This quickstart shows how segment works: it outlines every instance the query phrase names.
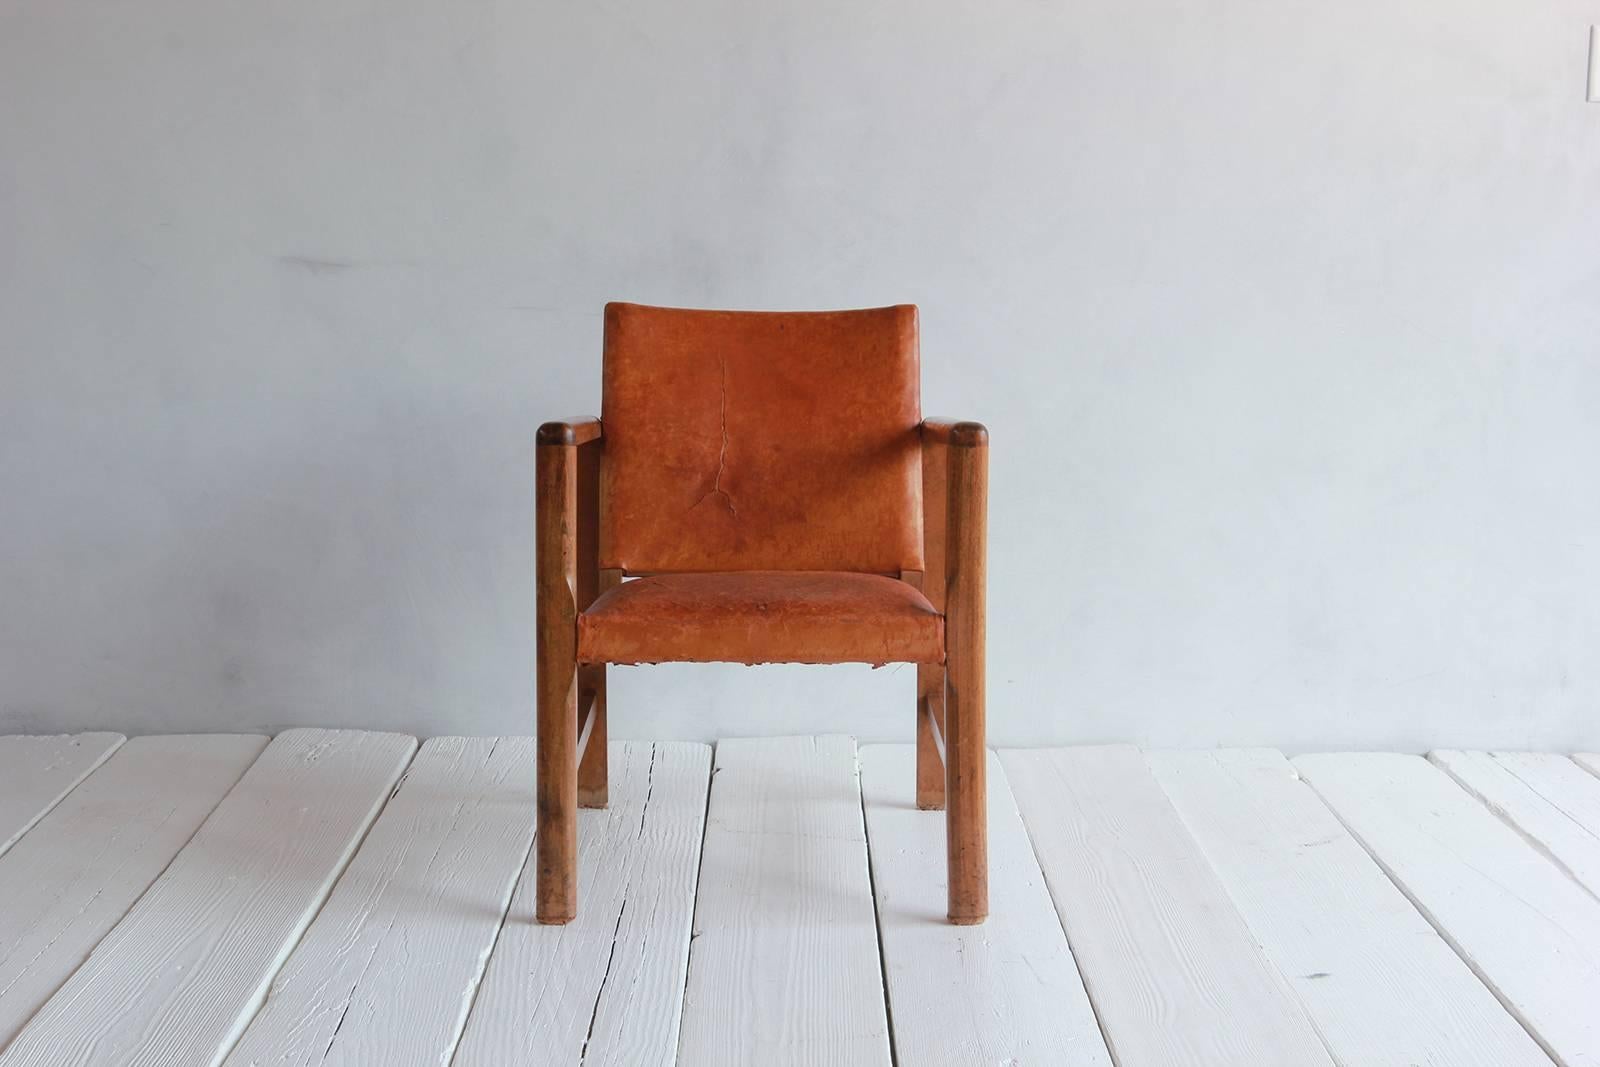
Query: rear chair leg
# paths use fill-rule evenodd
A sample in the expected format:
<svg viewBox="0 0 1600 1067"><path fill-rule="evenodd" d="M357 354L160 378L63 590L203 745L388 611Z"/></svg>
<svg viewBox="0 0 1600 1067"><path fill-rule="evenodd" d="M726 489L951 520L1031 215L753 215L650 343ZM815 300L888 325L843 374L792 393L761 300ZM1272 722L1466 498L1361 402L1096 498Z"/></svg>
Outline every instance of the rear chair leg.
<svg viewBox="0 0 1600 1067"><path fill-rule="evenodd" d="M603 663L581 664L577 670L581 711L592 692L593 725L578 768L577 803L584 808L607 808L608 798L607 665ZM590 567L595 554L598 519L592 515L587 528L593 533L589 542L579 541L580 580L578 591L580 610L587 610L595 600L621 584L623 572L619 569ZM591 511L598 506L597 501L588 501ZM587 501L580 492L580 506ZM580 720L577 728L581 731L584 725Z"/></svg>
<svg viewBox="0 0 1600 1067"><path fill-rule="evenodd" d="M936 725L942 731L944 724L945 667L939 664L917 664L918 691L916 735L916 805L922 810L943 810L945 806L945 772L943 760L938 750L934 729Z"/></svg>
<svg viewBox="0 0 1600 1067"><path fill-rule="evenodd" d="M608 803L608 757L606 703L606 667L603 663L578 667L580 692L593 692L593 725L577 771L577 802L580 807L604 809Z"/></svg>

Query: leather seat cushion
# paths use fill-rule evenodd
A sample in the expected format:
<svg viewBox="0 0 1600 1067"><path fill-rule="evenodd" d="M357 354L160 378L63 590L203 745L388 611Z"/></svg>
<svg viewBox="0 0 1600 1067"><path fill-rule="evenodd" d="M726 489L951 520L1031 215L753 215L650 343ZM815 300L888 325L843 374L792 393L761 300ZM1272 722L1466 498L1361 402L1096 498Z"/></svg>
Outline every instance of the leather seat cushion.
<svg viewBox="0 0 1600 1067"><path fill-rule="evenodd" d="M840 572L752 571L662 575L628 580L601 595L578 619L578 660L585 663L726 662L747 663L944 662L944 620L921 592L904 582L880 575Z"/></svg>

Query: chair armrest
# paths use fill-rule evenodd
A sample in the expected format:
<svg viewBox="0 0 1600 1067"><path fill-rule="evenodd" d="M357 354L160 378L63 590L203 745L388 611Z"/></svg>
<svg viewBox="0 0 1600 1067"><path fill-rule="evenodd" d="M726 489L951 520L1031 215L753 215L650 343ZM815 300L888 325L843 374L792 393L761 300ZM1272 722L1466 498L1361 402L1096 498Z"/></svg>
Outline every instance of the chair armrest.
<svg viewBox="0 0 1600 1067"><path fill-rule="evenodd" d="M575 611L584 609L598 595L600 579L598 559L599 472L603 437L601 420L594 417L572 417L543 423L536 433L536 557L540 575L539 597L563 599L575 593L574 603L566 605Z"/></svg>
<svg viewBox="0 0 1600 1067"><path fill-rule="evenodd" d="M945 611L951 576L962 555L973 552L972 533L983 530L986 519L988 432L981 423L932 416L921 423L923 470L923 518L925 567L921 589L937 610Z"/></svg>
<svg viewBox="0 0 1600 1067"><path fill-rule="evenodd" d="M988 445L988 431L983 424L973 421L964 421L941 417L930 417L924 419L921 425L921 435L925 442L958 447L976 447Z"/></svg>
<svg viewBox="0 0 1600 1067"><path fill-rule="evenodd" d="M602 424L598 418L583 416L550 421L541 425L537 431L536 440L539 445L554 445L573 446L585 444L602 439Z"/></svg>

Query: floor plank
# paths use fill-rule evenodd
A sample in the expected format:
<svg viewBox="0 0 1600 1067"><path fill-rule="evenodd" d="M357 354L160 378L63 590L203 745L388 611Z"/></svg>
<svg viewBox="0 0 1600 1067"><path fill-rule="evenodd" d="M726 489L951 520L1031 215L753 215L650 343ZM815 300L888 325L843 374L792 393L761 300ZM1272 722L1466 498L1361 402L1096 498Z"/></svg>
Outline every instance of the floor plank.
<svg viewBox="0 0 1600 1067"><path fill-rule="evenodd" d="M1226 888L1267 957L1292 984L1338 1063L1353 1065L1435 1065L1453 1067L1549 1067L1549 1058L1400 892L1277 751L1257 750L1147 753L1148 764Z"/></svg>
<svg viewBox="0 0 1600 1067"><path fill-rule="evenodd" d="M266 737L241 735L137 737L123 745L0 859L0 1050L6 1046L161 873L267 744Z"/></svg>
<svg viewBox="0 0 1600 1067"><path fill-rule="evenodd" d="M113 732L49 736L13 735L0 737L0 855L4 854L25 833L125 741L124 736Z"/></svg>
<svg viewBox="0 0 1600 1067"><path fill-rule="evenodd" d="M861 749L861 772L873 883L897 1058L901 1063L937 1067L973 1064L1110 1066L1111 1060L997 756L989 754L988 780L990 917L981 927L948 924L945 818L942 813L915 808L915 746L877 745Z"/></svg>
<svg viewBox="0 0 1600 1067"><path fill-rule="evenodd" d="M1419 756L1388 754L1330 754L1298 757L1293 764L1445 938L1557 1060L1568 1067L1600 1063L1600 916L1600 904L1445 774Z"/></svg>
<svg viewBox="0 0 1600 1067"><path fill-rule="evenodd" d="M535 921L534 864L524 871L454 1060L455 1067L502 1067L509 1064L584 1064L588 1067L647 1067L674 1063L711 763L710 746L682 743L617 742L610 746L610 806L604 810L579 810L579 897L577 918L565 926L539 926Z"/></svg>
<svg viewBox="0 0 1600 1067"><path fill-rule="evenodd" d="M1034 847L1112 1053L1120 1067L1261 1064L1327 1065L1332 1062L1298 1000L1259 952L1251 934L1135 748L1115 747L1004 751L1001 756Z"/></svg>
<svg viewBox="0 0 1600 1067"><path fill-rule="evenodd" d="M718 744L707 820L679 1059L685 1064L889 1065L890 1052L854 741L846 736L723 741Z"/></svg>
<svg viewBox="0 0 1600 1067"><path fill-rule="evenodd" d="M3 1065L153 1067L212 1064L231 1044L260 1003L269 981L321 904L415 750L415 740L401 735L296 729L276 737L162 875L25 1028L0 1060Z"/></svg>
<svg viewBox="0 0 1600 1067"><path fill-rule="evenodd" d="M448 1065L533 836L534 739L530 738L433 738L423 745L343 876L271 987L267 1000L225 1062L230 1067L318 1067L331 1064Z"/></svg>
<svg viewBox="0 0 1600 1067"><path fill-rule="evenodd" d="M1566 757L1554 754L1441 750L1430 753L1428 759L1517 830L1531 843L1591 893L1600 900L1600 780Z"/></svg>

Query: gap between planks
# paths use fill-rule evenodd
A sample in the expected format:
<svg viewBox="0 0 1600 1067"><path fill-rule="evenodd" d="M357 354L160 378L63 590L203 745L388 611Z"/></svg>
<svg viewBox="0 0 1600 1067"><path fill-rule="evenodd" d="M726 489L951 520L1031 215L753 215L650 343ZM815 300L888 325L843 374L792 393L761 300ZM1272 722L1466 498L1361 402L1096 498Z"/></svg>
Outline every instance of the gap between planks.
<svg viewBox="0 0 1600 1067"><path fill-rule="evenodd" d="M1428 759L1492 811L1596 899L1600 901L1600 780L1569 758L1553 754L1441 750L1430 753Z"/></svg>
<svg viewBox="0 0 1600 1067"><path fill-rule="evenodd" d="M1344 1064L1435 1064L1459 1067L1549 1067L1550 1060L1277 751L1262 749L1148 753L1145 759L1269 959L1299 996L1337 1060Z"/></svg>
<svg viewBox="0 0 1600 1067"><path fill-rule="evenodd" d="M579 897L577 918L563 926L540 926L535 920L535 864L527 864L498 936L453 1063L455 1067L499 1067L514 1063L582 1063L589 1067L666 1067L675 1061L711 761L711 747L692 743L613 742L610 746L610 806L579 811Z"/></svg>
<svg viewBox="0 0 1600 1067"><path fill-rule="evenodd" d="M212 1064L229 1049L265 997L266 986L322 904L415 751L416 740L401 735L321 730L291 730L277 736L164 872L18 1036L0 1059L4 1067L166 1067L173 1064Z"/></svg>
<svg viewBox="0 0 1600 1067"><path fill-rule="evenodd" d="M0 1011L0 1051L7 1045L157 878L268 743L266 737L243 735L137 737L120 747L0 859Z"/></svg>
<svg viewBox="0 0 1600 1067"><path fill-rule="evenodd" d="M718 743L705 832L679 1052L684 1064L888 1065L892 1055L854 741L836 737L727 740Z"/></svg>
<svg viewBox="0 0 1600 1067"><path fill-rule="evenodd" d="M1421 912L1554 1060L1567 1067L1600 1063L1600 1021L1593 1009L1600 1000L1600 903L1440 769L1418 756L1378 753L1303 755L1292 762L1298 770Z"/></svg>
<svg viewBox="0 0 1600 1067"><path fill-rule="evenodd" d="M0 793L0 856L8 850L58 803L124 743L124 736L116 733L85 733L74 735L16 735L0 737L0 780L6 787Z"/></svg>
<svg viewBox="0 0 1600 1067"><path fill-rule="evenodd" d="M1002 751L1002 761L1110 1049L1119 1067L1216 1067L1239 1064L1331 1065L1330 1054L1301 1004L1260 951L1252 935L1137 750L1127 745L1098 748Z"/></svg>
<svg viewBox="0 0 1600 1067"><path fill-rule="evenodd" d="M309 1066L338 1063L369 1063L393 1066L449 1063L532 838L534 746L531 738L431 738L420 749L327 901L271 985L269 996L225 1061L228 1067Z"/></svg>
<svg viewBox="0 0 1600 1067"><path fill-rule="evenodd" d="M854 767L844 774L836 773L845 765L841 762L816 782L809 782L807 764L815 761L818 749L846 746L853 757L854 745L849 739L772 739L764 742L723 742L718 757L717 786L727 785L730 791L719 798L718 789L710 787L710 750L704 746L653 746L645 744L638 747L651 753L643 777L643 800L635 810L614 798L612 810L579 813L583 823L580 855L591 857L587 875L598 887L586 885L580 902L580 920L591 903L610 900L616 903L593 908L595 921L588 930L580 930L579 922L569 927L538 927L529 922L519 926L517 921L518 900L524 895L520 882L508 913L504 903L519 864L515 842L509 862L500 856L507 873L499 891L499 914L487 915L474 934L450 945L453 953L461 944L460 960L471 974L462 983L453 983L450 989L467 991L453 993L443 999L455 1004L457 1025L438 1027L443 1038L422 1043L419 1048L443 1048L447 1059L457 1034L460 1037L460 1047L455 1049L455 1064L516 1062L504 1058L503 1048L520 1048L524 1057L530 1047L546 1050L542 1028L532 1025L533 1015L524 1011L523 1017L514 1017L533 999L530 983L551 973L570 976L579 971L591 974L574 982L573 996L551 995L549 1018L556 1030L576 1036L576 1055L570 1060L595 1064L671 1063L674 1061L674 1048L681 1043L683 1053L678 1062L720 1062L713 1059L692 1060L690 1056L707 1047L701 1037L691 1038L691 1026L696 1022L696 1001L704 1011L720 1011L725 1023L731 997L743 996L758 1001L767 996L761 982L776 976L791 978L805 972L804 953L756 952L748 941L772 937L772 931L758 929L759 923L741 931L733 940L747 942L736 946L735 954L761 965L734 969L745 980L743 986L706 981L722 971L715 944L702 946L703 937L695 941L690 965L690 917L696 908L696 873L713 882L736 880L741 870L752 865L770 874L773 870L788 870L803 875L815 873L805 854L816 847L843 853L848 856L859 852L863 863L870 863L864 885L853 883L852 894L862 889L874 914L870 930L870 956L862 951L863 938L854 937L844 956L871 959L873 982L862 984L871 988L883 1010L883 1045L866 1043L867 1054L858 1060L828 1058L828 1062L885 1062L890 1040L903 1063L960 1062L965 1039L956 1034L968 1034L972 1019L958 1019L945 1012L945 1042L928 1038L915 1023L919 1009L938 1015L939 1006L934 997L913 999L910 994L896 995L897 983L914 990L918 984L935 985L942 976L954 982L970 982L983 967L1007 968L1015 965L1010 946L1025 943L1037 954L1039 938L1051 942L1026 905L1021 911L1006 908L1005 921L1026 917L1028 936L1008 932L1008 927L997 924L995 915L987 925L974 928L949 927L942 922L942 817L939 813L910 810L914 774L908 762L903 782L898 772L889 769L894 753L901 749L909 761L910 746L870 746L861 753L861 778L854 778ZM350 862L348 869L335 865L327 881L339 878L332 895L312 904L311 913L316 916L309 929L301 925L304 935L292 930L279 946L279 959L295 951L272 984L273 998L297 988L296 960L306 953L303 980L315 969L308 965L315 956L317 946L332 939L334 929L345 929L350 916L340 919L346 905L337 906L343 893L352 902L361 892L357 887L365 880L361 865L368 848L375 849L368 862L372 870L383 866L378 861L385 853L398 862L393 841L386 847L380 833L386 819L398 823L404 810L398 799L403 797L405 787L392 791L381 789L372 812L383 809L376 825L368 818L371 832L358 827L343 859ZM83 1036L70 1028L59 1035L68 1039L61 1047L66 1058L15 1059L24 1042L7 1051L3 1063L166 1063L189 1035L175 1033L169 1023L181 1013L170 1006L156 1011L143 1004L136 1006L133 1013L146 1015L151 1033L130 1038L127 1024L121 1026L121 1035L113 1034L104 1039L109 1042L78 1058L82 1050L71 1043ZM416 1022L432 1024L450 1021L448 1004L438 1010L413 1006L404 1010L392 1003L386 1012L382 1005L392 995L404 1000L410 994L426 995L429 991L412 989L398 974L387 996L362 1000L359 994L368 972L383 976L389 968L379 965L369 967L352 987L340 1011L340 1019L332 1022L333 1039L345 1034L349 1044L329 1043L325 1053L366 1046L355 1037L364 1031L374 1034L385 1016L402 1029L413 1015L430 1015ZM33 828L15 837L14 850L23 847L42 848L55 823L76 817L75 794L82 794L82 804L90 804L97 776L108 774L117 767L116 761L132 753L139 740L124 746L124 750L96 771L93 765L75 777L76 791L69 786L42 806L44 810L33 816L29 825ZM1553 870L1549 832L1540 831L1540 821L1551 813L1537 806L1521 808L1491 798L1500 794L1474 789L1470 798L1459 787L1452 790L1471 802L1466 810L1475 809L1488 815L1478 799L1495 808L1495 815L1489 815L1489 824L1514 829L1514 840L1531 855L1537 847L1543 854L1537 857ZM660 841L641 843L658 836L658 831L644 832L644 825L660 807L652 805L651 796L662 787L657 750L684 748L683 787L668 826L659 828ZM824 1013L814 1013L806 1027L792 1027L796 1017L791 1009L780 1007L769 1019L779 1022L776 1040L793 1040L817 1052L838 1041L842 1032L848 1045L855 1032ZM1257 875L1225 870L1215 851L1207 845L1207 832L1192 824L1187 827L1215 874L1228 889L1225 895L1240 903L1240 910L1252 930L1260 916L1242 903L1241 879ZM1505 1058L1487 1060L1498 1063L1522 1063L1527 1052L1526 1042L1519 1049L1515 1040L1497 1046L1504 1034L1497 1034L1492 1023L1493 1011L1479 1019L1489 1027L1489 1036L1480 1035L1481 1044L1463 1032L1464 1046L1475 1051L1480 1059L1493 1056L1496 1048L1515 1050L1503 1053ZM758 903L746 919L762 913L765 906L768 919L778 921L799 916L801 926L817 917L808 913L816 907L815 886L802 886L789 901L799 908L791 912L788 906L773 908L774 900ZM1127 1005L1113 1005L1107 1025L1114 1047L1120 1038L1120 1067L1130 1067L1141 1062L1218 1062L1196 1058L1167 1060L1140 1059L1138 1042L1128 1043L1125 1023L1115 1018ZM804 806L817 803L830 812L840 798L854 790L855 831L844 823L827 824L832 831L845 827L841 832L820 832L808 821L816 814ZM1324 1037L1342 1062L1366 1062L1350 1051L1357 1045L1348 1037L1342 1046L1335 1027L1329 1024L1327 1008L1319 1009L1306 988L1297 989L1324 1031ZM258 1012L247 996L241 998L235 1027L245 1030L246 1039L258 1028L270 1029L272 999ZM1034 811L1032 802L1024 804L1033 818L1029 827L1039 833L1044 826L1044 841L1031 843L1022 835L1022 845L1039 849L1042 861L1046 852L1059 861L1054 835L1044 811ZM1481 959L1467 955L1474 971L1488 975L1490 983L1511 983L1519 976L1516 968L1504 960L1487 969ZM728 748L729 766L751 763L747 754L736 751L745 745L768 749L768 756L743 767L743 779L724 782L722 747ZM996 991L992 986L986 987L996 1019L1004 1018L1009 1000L1025 1001L1032 990ZM972 968L953 977L946 971L943 976L935 966L917 967L916 958L935 959L953 952L959 962ZM1011 1026L1010 1032L985 1045L983 1034L975 1037L976 1048L999 1049L1008 1041L1026 1053L1030 1036ZM1560 1047L1561 1063L1590 1063L1586 1046L1574 1044L1568 1031L1565 1044L1547 1038L1553 1043L1547 1047ZM1161 764L1176 754L1151 754L1149 761L1179 811L1186 811ZM524 842L532 836L527 815L505 819L498 824L510 836ZM640 777L626 770L639 762L628 755L621 756L622 773L614 767L613 787L620 790L626 782ZM647 912L643 906L636 906L640 885L667 887ZM1265 926L1261 938L1268 960L1288 959L1277 955L1282 949L1282 937L1274 938ZM638 1021L640 1003L654 1004L660 998L649 989L663 990L665 1008L646 1021ZM1100 965L1084 965L1092 986L1103 1000L1107 979ZM724 989L721 1002L706 996L692 1001L686 995L699 982L704 987ZM276 1062L247 1052L247 1045L242 1041L230 1063ZM1216 819L1210 837L1224 837L1250 828L1225 824L1227 819ZM1052 925L1057 937L1068 918L1068 904L1059 895L1053 902L1060 916ZM395 904L397 913L408 917L396 921L402 930L426 914L426 907L413 912ZM703 911L708 924L726 934L727 913ZM105 953L97 950L79 973L103 970ZM1018 850L995 845L995 877L1000 878L1005 856ZM108 953L128 952L115 946L122 939L120 925L105 938ZM1008 810L1016 814L1009 801L991 800L991 822ZM1384 866L1395 885L1403 885L1408 895L1423 892ZM665 927L669 945L677 944L677 949L664 952L652 932ZM1584 773L1600 773L1592 756L1585 762L1584 756L1569 766L1584 766ZM751 1046L764 1049L772 1038L758 1027ZM905 881L910 871L926 868L934 877L916 881ZM163 885L168 875L156 880L147 897L172 891ZM395 960L405 956L383 947L389 943L381 940L369 961L388 951ZM1565 778L1566 786L1581 791L1587 787L1589 779ZM129 912L129 921L140 920L153 929L147 919L137 919L145 907L143 900ZM1502 1001L1517 1008L1519 1015L1528 1009L1498 988ZM369 934L375 920L370 912L355 926ZM1269 810L1264 817L1283 815L1299 810L1298 800L1281 811ZM158 976L154 986L187 980L187 976ZM244 988L231 975L221 975L222 984L231 990ZM214 1022L202 1017L196 1021L202 1033L216 1030ZM231 1036L224 1034L217 1039L217 1050L224 1051L231 1044ZM108 746L95 762L102 763L116 751L116 744ZM196 845L208 841L206 826L193 836ZM1008 762L1015 756L1025 762L1036 753L1006 753ZM406 777L418 772L424 758L419 754ZM1531 800L1513 790L1510 794L1518 803L1532 804ZM1115 764L1119 750L1098 750ZM508 1038L504 1017L512 1016L510 1030L523 1027ZM1249 1019L1239 1025L1260 1029L1260 1019ZM410 1062L398 1051L385 1062ZM884 770L876 771L877 749L883 753ZM1475 1061L1464 1054L1449 1060L1452 1064ZM476 1029L477 1051L470 1051L468 1039ZM1084 1043L1085 1055L1094 1056L1095 1041ZM182 870L184 852L172 864L172 871ZM928 915L902 925L902 921L926 910ZM41 1018L49 1016L55 1007L53 1001L40 1013ZM1434 753L1436 764L1455 754ZM1331 944L1333 950L1348 951L1352 947L1344 944ZM4 877L6 856L0 856L0 878ZM1193 804L1178 822L1188 824ZM1155 839L1165 834L1157 817ZM1445 932L1457 948L1458 932ZM905 841L910 853L902 853L896 842ZM511 802L525 812L524 797ZM1131 784L1125 779L1113 786L1125 790ZM519 932L523 941L536 944L530 951L527 944L518 947ZM618 981L619 976L630 976L626 989ZM0 1049L3 1049L7 1035L0 1029ZM1489 781L1510 787L1491 773ZM1029 1018L1022 1013L1012 1015L1013 1022ZM1004 785L1004 774L991 777L991 794L995 777ZM1001 829L994 830L997 843L1005 836ZM1003 885L1009 889L1019 883L1008 878ZM319 925L327 921L329 931L319 934ZM1063 961L1051 955L1052 966L1060 967ZM823 867L837 862L838 857L824 859ZM204 795L197 795L192 803L205 804ZM290 733L332 734L324 731L299 731ZM1440 919L1430 911L1427 917L1437 925ZM1022 1062L1033 1062L1029 1055L1017 1055ZM418 884L430 883L432 876L424 875ZM1306 983L1318 972L1307 969ZM1066 750L1079 755L1097 750ZM1093 1059L1074 1059L1073 1062L1105 1062ZM659 919L664 908L669 918L664 923ZM568 946L564 953L558 947L564 938ZM532 907L531 891L527 893L527 909ZM975 1029L981 1030L986 1020L977 1020ZM269 979L278 966L270 965L267 976ZM1548 803L1547 791L1535 790ZM80 975L74 975L68 985L75 986ZM1070 1002L1071 982L1064 982ZM1393 757L1421 763L1416 757ZM896 1015L888 1016L888 1007L896 1007ZM1070 948L1064 965L1071 967ZM1132 784L1137 795L1141 789L1136 780ZM443 836L452 839L456 832L452 829ZM712 849L713 834L721 844ZM681 943L672 930L681 929ZM1081 1018L1074 1025L1081 1036ZM238 743L250 743L248 738L235 738ZM713 816L712 825L706 824L708 812ZM1495 754L1493 759L1504 761L1504 754ZM1185 1025L1193 1022L1187 1015L1182 1016ZM896 807L898 795L906 807ZM1561 869L1572 875L1570 863ZM624 743L611 746L615 754ZM594 952L577 944L583 940ZM1147 848L1149 840L1134 844ZM1019 789L1018 796L1027 796L1027 790ZM707 845L701 848L701 830ZM1059 889L1054 877L1050 889ZM1209 891L1200 885L1200 897ZM138 896L137 889L122 892ZM861 833L863 820L869 833ZM1025 881L1027 865L1020 869ZM1317 915L1326 915L1325 909L1317 909ZM850 782L841 793L840 783ZM1096 956L1092 945L1087 956ZM895 910L909 906L912 912ZM1239 754L1217 753L1216 757ZM1306 790L1303 784L1296 783L1296 788ZM390 795L389 807L382 807ZM228 801L217 808L219 814ZM1402 974L1408 964L1400 964ZM1297 1059L1297 1063L1317 1061ZM141 739L148 741L180 739ZM0 930L3 930L3 917L0 917Z"/></svg>
<svg viewBox="0 0 1600 1067"><path fill-rule="evenodd" d="M884 974L897 1061L918 1067L953 1067L965 1064L1070 1064L1076 1067L1110 1067L1111 1059L998 758L991 751L987 775L991 913L979 926L951 925L947 918L946 828L943 812L919 810L914 803L916 752L913 745L874 745L861 748L861 783Z"/></svg>

